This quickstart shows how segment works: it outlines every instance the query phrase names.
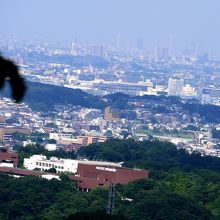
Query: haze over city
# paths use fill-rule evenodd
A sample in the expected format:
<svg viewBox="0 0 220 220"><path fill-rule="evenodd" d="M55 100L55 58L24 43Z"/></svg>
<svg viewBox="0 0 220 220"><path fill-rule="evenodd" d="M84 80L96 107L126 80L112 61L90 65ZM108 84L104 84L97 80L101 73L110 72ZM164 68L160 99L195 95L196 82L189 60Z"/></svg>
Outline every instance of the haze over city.
<svg viewBox="0 0 220 220"><path fill-rule="evenodd" d="M47 41L51 42L68 43L75 40L80 43L85 44L115 44L119 32L120 36L120 45L122 48L127 47L136 47L138 39L142 39L145 48L150 49L155 43L162 47L168 47L170 43L170 38L175 35L175 50L180 50L191 49L201 52L208 52L220 54L220 50L218 46L220 35L220 31L218 28L220 25L220 13L219 15L220 2L216 0L209 1L191 0L178 1L174 0L157 0L153 1L145 0L132 1L122 0L114 0L108 1L104 0L95 0L91 1L87 0L76 1L68 0L61 1L55 0L40 0L36 1L20 0L1 0L0 17L0 24L1 28L0 33L1 38L31 39Z"/></svg>
<svg viewBox="0 0 220 220"><path fill-rule="evenodd" d="M220 17L219 13L220 1L178 0L40 0L0 0L0 154L0 220L48 219L67 220L85 219L140 220L159 220L163 219L182 220L220 220L220 50L218 45L220 37Z"/></svg>

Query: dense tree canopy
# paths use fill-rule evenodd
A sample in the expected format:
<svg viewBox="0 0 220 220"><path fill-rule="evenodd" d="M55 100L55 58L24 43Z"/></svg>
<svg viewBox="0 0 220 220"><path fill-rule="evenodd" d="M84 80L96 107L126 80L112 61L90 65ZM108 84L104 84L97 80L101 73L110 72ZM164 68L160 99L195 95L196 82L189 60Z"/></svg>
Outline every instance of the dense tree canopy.
<svg viewBox="0 0 220 220"><path fill-rule="evenodd" d="M105 107L105 103L97 97L86 93L79 89L73 89L51 85L28 81L26 84L27 84L28 90L26 95L24 98L24 102L26 102L33 110L49 112L47 111L53 109L55 105L66 105L70 104L75 105L73 106L79 105L83 107L94 108L101 108L101 109ZM2 95L5 96L10 96L10 92L8 87L3 91Z"/></svg>
<svg viewBox="0 0 220 220"><path fill-rule="evenodd" d="M85 147L78 151L77 156L91 159L95 159L115 161L125 161L124 165L130 167L144 168L150 171L150 178L138 180L125 185L117 185L116 190L114 214L119 219L146 220L159 219L182 219L203 220L220 219L220 159L212 157L202 157L198 154L189 154L183 150L177 150L173 144L155 141L136 142L133 140L112 140L101 144ZM17 179L0 173L0 219L43 219L47 220L72 219L77 216L79 219L86 216L103 216L108 202L108 189L95 189L87 193L77 191L75 182L70 181L63 173L60 181L56 180L48 180L37 177L25 177ZM23 148L17 150L23 154L45 153L40 146L33 147L29 146L25 151Z"/></svg>
<svg viewBox="0 0 220 220"><path fill-rule="evenodd" d="M136 167L148 169L160 170L167 171L171 169L177 168L184 171L185 170L187 171L195 169L209 169L217 171L220 171L220 159L213 157L209 156L203 157L198 153L189 154L186 150L183 149L177 150L174 144L168 143L169 142L151 141L137 142L131 139L129 140L111 140L101 144L95 145L91 145L88 147L84 147L79 150L78 153L80 156L85 157L92 160L96 159L100 160L104 160L118 162L125 161L125 166L132 167Z"/></svg>

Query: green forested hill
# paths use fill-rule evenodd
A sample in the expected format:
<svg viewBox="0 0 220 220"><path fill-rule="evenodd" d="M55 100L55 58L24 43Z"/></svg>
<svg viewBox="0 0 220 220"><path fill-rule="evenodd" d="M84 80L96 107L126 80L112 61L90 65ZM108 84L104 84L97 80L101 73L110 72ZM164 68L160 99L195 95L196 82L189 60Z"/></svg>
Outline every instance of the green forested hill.
<svg viewBox="0 0 220 220"><path fill-rule="evenodd" d="M155 104L162 106L157 108L159 112L164 113L168 113L170 110L170 106L176 106L181 107L183 111L187 111L191 114L200 114L200 115L203 119L209 123L220 123L220 106L213 105L209 104L200 104L199 101L194 99L190 100L183 100L182 101L180 97L172 96L166 96L162 95L158 96L152 95L148 95L133 97L131 97L127 95L119 93L108 95L104 97L108 100L109 105L111 105L117 108L126 108L129 106L127 105L129 101L139 101L147 103L157 103ZM152 109L150 110L154 110L156 109Z"/></svg>
<svg viewBox="0 0 220 220"><path fill-rule="evenodd" d="M55 105L66 105L71 104L75 106L79 105L83 107L103 109L107 106L111 106L115 108L122 109L129 109L133 107L127 104L133 101L142 101L146 103L153 103L155 102L160 105L156 110L162 114L165 110L167 114L171 106L175 105L192 114L198 113L203 119L209 123L220 123L220 107L213 105L202 105L198 103L198 100L190 100L183 103L179 97L162 96L144 95L146 96L131 97L127 95L121 93L117 93L109 95L103 97L94 96L83 91L79 89L73 89L46 84L34 82L27 81L27 91L24 100L33 110L41 111L45 111L52 110ZM5 96L10 97L9 85L3 91L1 91L1 95ZM153 107L152 111L155 111ZM150 104L150 106L155 106L153 105Z"/></svg>
<svg viewBox="0 0 220 220"><path fill-rule="evenodd" d="M45 84L32 82L28 82L28 88L27 93L24 100L30 107L36 110L46 110L53 108L54 105L66 105L70 104L75 105L73 106L79 105L83 107L94 108L104 108L105 103L98 98L98 97L91 95L88 94L79 89L73 89Z"/></svg>
<svg viewBox="0 0 220 220"><path fill-rule="evenodd" d="M220 219L220 159L212 157L202 157L198 154L189 154L183 150L177 150L174 145L157 141L153 142L136 142L132 140L113 140L97 145L92 145L82 148L78 153L78 157L85 157L91 159L100 159L114 161L125 161L125 166L131 167L144 168L150 170L150 178L132 182L127 185L117 185L114 214L123 216L127 219L141 220L162 219L179 219L183 220L187 219L198 220ZM74 216L80 216L76 213L84 212L83 216L94 215L100 211L104 212L107 204L108 193L108 189L95 189L88 193L76 191L75 184L63 176L62 181L52 180L50 181L35 177L27 177L16 179L0 174L0 219L66 219L70 214L74 220ZM124 200L129 197L130 201Z"/></svg>
<svg viewBox="0 0 220 220"><path fill-rule="evenodd" d="M27 91L26 93L23 101L29 105L33 110L41 111L45 111L52 110L55 105L66 105L70 104L74 106L78 105L83 107L104 109L103 108L105 107L105 102L100 99L101 98L86 93L79 89L73 89L46 84L45 84L34 82L26 81L27 87ZM10 97L10 93L8 84L5 88L1 93L1 95L4 96Z"/></svg>
<svg viewBox="0 0 220 220"><path fill-rule="evenodd" d="M124 161L126 166L131 167L135 167L154 170L167 171L177 169L184 171L190 171L196 169L207 169L220 172L220 158L208 156L203 157L198 153L189 154L186 150L182 149L177 150L174 144L167 142L155 141L151 141L137 142L132 139L126 140L121 140L113 139L97 145L92 145L79 149L78 154L83 157L93 160L102 160L118 162Z"/></svg>

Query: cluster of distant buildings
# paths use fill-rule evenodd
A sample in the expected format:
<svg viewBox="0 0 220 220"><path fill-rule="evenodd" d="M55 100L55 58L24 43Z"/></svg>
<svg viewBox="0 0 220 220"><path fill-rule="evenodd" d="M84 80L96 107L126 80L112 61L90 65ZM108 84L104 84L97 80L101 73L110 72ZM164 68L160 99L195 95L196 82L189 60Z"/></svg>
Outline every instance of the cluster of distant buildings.
<svg viewBox="0 0 220 220"><path fill-rule="evenodd" d="M189 151L203 149L205 154L218 156L217 146L214 139L211 137L207 143L212 143L210 150L206 150L206 145L204 141L200 143L197 139L196 132L189 129L188 126L193 126L201 130L205 125L198 114L189 114L176 105L168 106L165 104L147 100L143 101L134 99L127 104L134 106L134 110L121 110L106 106L105 110L92 109L70 106L57 106L53 112L54 118L49 111L46 115L38 112L34 112L24 104L17 105L3 97L0 101L1 105L0 110L3 112L0 117L0 140L5 147L7 145L12 147L17 144L25 146L39 143L49 151L53 151L61 148L66 151L77 151L80 147L104 142L109 138L134 138L141 141L153 138L167 140L180 145L189 149ZM158 112L156 108L167 109L168 111Z"/></svg>
<svg viewBox="0 0 220 220"><path fill-rule="evenodd" d="M102 45L92 45L84 47L74 43L67 49L50 49L43 45L36 45L29 48L26 44L19 48L9 45L5 47L6 52L19 63L21 72L27 80L56 85L76 89L81 89L89 93L101 96L119 92L133 96L154 95L176 96L185 99L197 99L203 104L209 104L220 105L220 63L213 58L209 59L207 54L192 54L188 56L175 56L170 54L167 47L160 50L156 44L152 52L147 55L143 53L143 48L140 46L128 54L123 53L114 48L109 48L107 52ZM42 137L42 145L49 151L61 148L67 151L77 150L81 147L106 141L110 137L123 139L131 137L140 140L145 140L151 137L171 141L179 147L184 147L190 152L195 150L207 155L219 156L219 142L206 134L206 125L211 129L215 124L207 125L198 114L189 114L175 105L169 106L159 102L134 100L130 104L135 110L120 110L108 107L104 111L100 109L91 109L72 106L57 106L54 111L44 115L39 112L33 112L26 104L14 105L9 99L1 98L0 103L0 109L2 113L0 117L0 142L6 145L12 146L17 143L21 143L25 146L37 143L37 140L30 140L31 133L40 134L47 134L46 138ZM87 161L75 161L54 158L48 159L41 155L37 155L30 158L26 158L25 163L29 171L21 170L17 173L28 172L34 175L45 175L45 171L54 167L59 173L72 171L78 179L79 188L86 189L93 184L98 185L104 185L109 184L109 179L114 178L123 172L132 172L114 164L91 164ZM94 179L86 186L81 178L86 178L91 175ZM28 138L22 141L15 138L16 134L22 134ZM181 132L190 136L190 138L178 137ZM191 126L198 128L197 132L187 128ZM33 53L38 58L32 60ZM44 59L39 55L44 53ZM176 137L172 132L177 132ZM160 108L167 111L159 111ZM164 136L161 132L167 132ZM56 117L50 116L54 113ZM16 161L14 165L16 170Z"/></svg>
<svg viewBox="0 0 220 220"><path fill-rule="evenodd" d="M50 48L45 44L22 44L17 45L13 42L2 42L2 47L5 53L12 57L20 66L21 73L29 80L73 88L78 88L95 95L104 95L119 92L134 96L143 95L164 95L179 96L185 99L190 99L195 98L199 100L204 104L210 104L219 105L219 91L220 85L219 70L220 68L218 60L213 56L205 52L194 52L179 54L174 54L170 48L161 48L155 44L153 48L147 52L138 44L137 48L130 49L129 53L120 51L118 47L104 45L88 45L84 46L74 42L66 48ZM34 53L38 59L30 59ZM38 54L43 54L42 58Z"/></svg>
<svg viewBox="0 0 220 220"><path fill-rule="evenodd" d="M105 142L107 140L106 136L87 135L81 136L76 136L76 138L70 138L73 136L70 134L54 133L50 133L49 135L49 139L53 139L57 141L59 142L57 143L66 144L73 143L78 144L82 146L86 146L92 144L100 142Z"/></svg>

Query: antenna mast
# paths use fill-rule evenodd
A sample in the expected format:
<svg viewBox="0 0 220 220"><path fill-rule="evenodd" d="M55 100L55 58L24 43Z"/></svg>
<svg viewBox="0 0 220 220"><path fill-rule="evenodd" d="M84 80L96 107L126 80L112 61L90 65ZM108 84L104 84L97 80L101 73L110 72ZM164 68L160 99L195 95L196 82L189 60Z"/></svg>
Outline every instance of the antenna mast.
<svg viewBox="0 0 220 220"><path fill-rule="evenodd" d="M110 183L110 188L108 200L108 204L106 208L106 213L110 215L112 215L114 210L114 206L115 194L115 187L114 183Z"/></svg>

